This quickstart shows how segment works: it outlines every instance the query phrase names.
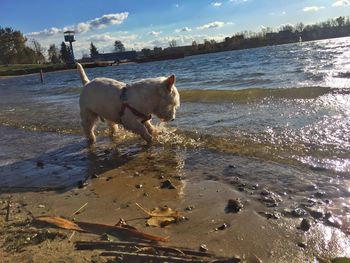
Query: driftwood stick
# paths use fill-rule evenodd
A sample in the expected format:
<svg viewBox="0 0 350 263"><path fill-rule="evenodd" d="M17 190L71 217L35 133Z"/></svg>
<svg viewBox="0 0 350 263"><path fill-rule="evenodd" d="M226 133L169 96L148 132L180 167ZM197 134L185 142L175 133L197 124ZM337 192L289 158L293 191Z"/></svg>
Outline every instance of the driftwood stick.
<svg viewBox="0 0 350 263"><path fill-rule="evenodd" d="M74 212L72 213L71 217L73 217L75 215L88 205L88 202L86 202L86 203Z"/></svg>
<svg viewBox="0 0 350 263"><path fill-rule="evenodd" d="M132 253L128 252L110 251L107 252L103 252L99 255L101 256L105 256L109 257L114 256L123 256L126 258L142 259L155 260L159 260L159 262L177 262L182 263L186 262L199 263L210 262L210 260L206 259L205 260L201 259L197 259L185 258L170 256L154 255L150 254Z"/></svg>
<svg viewBox="0 0 350 263"><path fill-rule="evenodd" d="M5 221L8 222L10 218L11 206L11 199L8 199L7 204L6 210L6 214Z"/></svg>
<svg viewBox="0 0 350 263"><path fill-rule="evenodd" d="M144 247L151 247L159 251L162 251L180 255L183 254L190 256L205 257L212 257L213 255L205 252L197 251L189 249L176 247L161 246L153 244L140 243L134 242L119 242L99 241L76 241L75 244L76 248L79 250L102 249L107 250L114 250L123 247L127 248Z"/></svg>

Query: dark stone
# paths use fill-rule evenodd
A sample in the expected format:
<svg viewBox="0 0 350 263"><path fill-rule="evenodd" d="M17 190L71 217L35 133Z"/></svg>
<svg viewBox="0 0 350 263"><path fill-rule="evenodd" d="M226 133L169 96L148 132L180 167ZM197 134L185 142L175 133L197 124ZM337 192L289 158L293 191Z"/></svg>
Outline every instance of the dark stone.
<svg viewBox="0 0 350 263"><path fill-rule="evenodd" d="M203 252L207 252L208 250L207 246L205 244L201 244L203 245L200 245L199 250Z"/></svg>
<svg viewBox="0 0 350 263"><path fill-rule="evenodd" d="M159 179L164 179L165 178L164 175L161 175L160 174Z"/></svg>
<svg viewBox="0 0 350 263"><path fill-rule="evenodd" d="M268 219L279 219L280 217L280 215L276 212L271 212L273 213L269 212L259 212L259 214L267 218Z"/></svg>
<svg viewBox="0 0 350 263"><path fill-rule="evenodd" d="M228 168L234 169L235 167L236 169L236 166L231 164L227 166L229 167Z"/></svg>
<svg viewBox="0 0 350 263"><path fill-rule="evenodd" d="M326 192L322 191L319 191L317 192L313 195L317 198L321 198L325 196L326 196Z"/></svg>
<svg viewBox="0 0 350 263"><path fill-rule="evenodd" d="M333 227L340 228L342 225L342 221L338 218L334 216L331 216L325 220L326 224Z"/></svg>
<svg viewBox="0 0 350 263"><path fill-rule="evenodd" d="M44 167L44 162L42 160L38 160L36 163L37 167L42 168Z"/></svg>
<svg viewBox="0 0 350 263"><path fill-rule="evenodd" d="M259 184L256 184L252 185L252 190L257 190L259 188Z"/></svg>
<svg viewBox="0 0 350 263"><path fill-rule="evenodd" d="M90 177L94 179L100 177L96 174L94 174Z"/></svg>
<svg viewBox="0 0 350 263"><path fill-rule="evenodd" d="M267 196L272 194L273 193L268 190L264 188L264 190L263 188L260 194L263 196Z"/></svg>
<svg viewBox="0 0 350 263"><path fill-rule="evenodd" d="M304 231L308 231L311 227L311 223L309 219L305 218L301 221L299 228Z"/></svg>
<svg viewBox="0 0 350 263"><path fill-rule="evenodd" d="M80 180L80 181L77 182L78 189L79 188L83 188L89 184L85 181Z"/></svg>
<svg viewBox="0 0 350 263"><path fill-rule="evenodd" d="M196 207L192 206L187 206L185 209L185 211L191 211Z"/></svg>
<svg viewBox="0 0 350 263"><path fill-rule="evenodd" d="M139 188L143 188L143 185L142 184L138 184L137 183L136 188L141 189Z"/></svg>
<svg viewBox="0 0 350 263"><path fill-rule="evenodd" d="M216 230L223 230L227 228L229 226L225 223L215 229Z"/></svg>
<svg viewBox="0 0 350 263"><path fill-rule="evenodd" d="M300 218L300 217L304 217L308 214L307 213L304 209L300 208L296 208L291 211L291 216L293 217Z"/></svg>
<svg viewBox="0 0 350 263"><path fill-rule="evenodd" d="M170 180L166 180L162 182L160 187L163 189L176 189L176 188Z"/></svg>
<svg viewBox="0 0 350 263"><path fill-rule="evenodd" d="M318 209L310 209L309 212L312 217L316 219L320 219L324 217L325 215L323 211Z"/></svg>
<svg viewBox="0 0 350 263"><path fill-rule="evenodd" d="M225 210L226 213L237 213L244 207L240 199L229 199L226 207Z"/></svg>
<svg viewBox="0 0 350 263"><path fill-rule="evenodd" d="M299 242L297 245L300 247L305 249L307 246L308 245L303 242Z"/></svg>

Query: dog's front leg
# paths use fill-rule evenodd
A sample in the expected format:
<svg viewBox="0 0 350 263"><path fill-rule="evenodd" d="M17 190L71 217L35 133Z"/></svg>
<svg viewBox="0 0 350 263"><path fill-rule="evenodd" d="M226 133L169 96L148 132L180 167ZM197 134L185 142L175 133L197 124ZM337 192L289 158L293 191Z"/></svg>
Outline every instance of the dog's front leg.
<svg viewBox="0 0 350 263"><path fill-rule="evenodd" d="M152 143L152 137L145 126L139 120L135 118L133 114L128 112L125 112L125 113L121 120L122 120L122 124L123 124L125 128L138 134L149 144Z"/></svg>
<svg viewBox="0 0 350 263"><path fill-rule="evenodd" d="M157 134L157 130L152 124L150 120L147 121L146 122L145 120L144 125L148 131L152 136L156 136Z"/></svg>

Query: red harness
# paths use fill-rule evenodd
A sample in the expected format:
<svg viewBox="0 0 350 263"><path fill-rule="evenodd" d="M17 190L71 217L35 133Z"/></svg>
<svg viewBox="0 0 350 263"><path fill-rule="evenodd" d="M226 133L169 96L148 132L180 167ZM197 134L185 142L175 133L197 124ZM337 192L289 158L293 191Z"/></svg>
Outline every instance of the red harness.
<svg viewBox="0 0 350 263"><path fill-rule="evenodd" d="M150 115L146 115L140 112L128 104L129 103L123 102L122 106L121 107L120 114L120 118L124 115L125 111L126 108L130 110L134 115L142 119L141 123L143 123L149 120L151 120L152 116Z"/></svg>

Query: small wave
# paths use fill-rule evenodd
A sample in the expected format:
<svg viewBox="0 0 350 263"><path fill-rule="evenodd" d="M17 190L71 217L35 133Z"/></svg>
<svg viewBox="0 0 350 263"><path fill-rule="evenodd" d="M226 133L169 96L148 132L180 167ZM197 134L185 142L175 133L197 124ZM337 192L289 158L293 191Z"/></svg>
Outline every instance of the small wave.
<svg viewBox="0 0 350 263"><path fill-rule="evenodd" d="M180 90L181 101L186 102L203 102L207 103L230 102L237 102L241 103L252 102L265 99L265 98L286 99L312 99L326 94L333 93L350 94L350 90L344 89L336 89L328 87L302 87L298 88L288 88L268 89L254 88L239 90L201 90L197 89L191 90Z"/></svg>
<svg viewBox="0 0 350 263"><path fill-rule="evenodd" d="M339 72L335 74L335 77L342 78L350 78L350 72L348 71L344 72Z"/></svg>

